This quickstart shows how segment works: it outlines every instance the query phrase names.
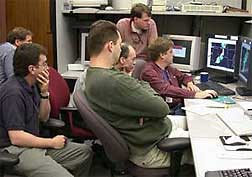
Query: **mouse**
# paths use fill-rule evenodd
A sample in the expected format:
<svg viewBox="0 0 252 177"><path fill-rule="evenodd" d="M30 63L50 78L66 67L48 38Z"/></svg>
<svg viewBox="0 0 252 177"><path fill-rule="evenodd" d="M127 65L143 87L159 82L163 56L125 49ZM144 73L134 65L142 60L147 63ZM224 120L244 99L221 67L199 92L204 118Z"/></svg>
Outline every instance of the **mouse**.
<svg viewBox="0 0 252 177"><path fill-rule="evenodd" d="M113 7L109 6L108 6L104 9L109 11L114 10Z"/></svg>
<svg viewBox="0 0 252 177"><path fill-rule="evenodd" d="M225 142L226 144L231 145L245 145L246 143L246 141L238 136L232 136L228 138L225 140Z"/></svg>
<svg viewBox="0 0 252 177"><path fill-rule="evenodd" d="M215 99L215 98L218 98L218 95L215 96L215 95L211 94L211 96L207 96L206 99ZM213 96L211 97L211 96Z"/></svg>

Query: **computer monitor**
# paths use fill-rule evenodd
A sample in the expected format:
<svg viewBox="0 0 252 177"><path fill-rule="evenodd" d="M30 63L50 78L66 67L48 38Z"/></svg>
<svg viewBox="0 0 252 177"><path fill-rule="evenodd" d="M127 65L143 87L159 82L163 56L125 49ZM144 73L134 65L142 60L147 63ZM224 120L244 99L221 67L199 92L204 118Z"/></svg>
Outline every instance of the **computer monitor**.
<svg viewBox="0 0 252 177"><path fill-rule="evenodd" d="M90 57L87 50L87 41L88 33L81 33L81 46L80 44L81 48L81 64L84 65L89 65L90 59Z"/></svg>
<svg viewBox="0 0 252 177"><path fill-rule="evenodd" d="M176 68L182 71L189 72L197 71L203 67L203 62L204 61L200 60L200 56L201 38L199 37L194 36L176 35L168 35L166 34L162 36L165 36L171 39L174 43L173 54L174 54L173 63L172 65Z"/></svg>
<svg viewBox="0 0 252 177"><path fill-rule="evenodd" d="M210 79L214 81L225 83L229 83L237 81L236 76L235 78L236 60L236 56L238 36L234 36L218 35L211 34L207 36L207 52L206 50L207 69L210 73Z"/></svg>
<svg viewBox="0 0 252 177"><path fill-rule="evenodd" d="M236 90L239 95L244 96L252 96L252 39L250 39L246 37L241 37L240 41L241 41L240 55L239 66L239 80L246 86L244 87L237 87Z"/></svg>

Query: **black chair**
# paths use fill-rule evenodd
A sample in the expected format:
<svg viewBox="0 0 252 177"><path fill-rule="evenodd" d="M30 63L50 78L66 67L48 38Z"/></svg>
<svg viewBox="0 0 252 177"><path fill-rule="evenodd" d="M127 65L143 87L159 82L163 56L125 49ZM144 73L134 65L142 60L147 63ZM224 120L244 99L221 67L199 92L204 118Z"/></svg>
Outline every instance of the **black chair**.
<svg viewBox="0 0 252 177"><path fill-rule="evenodd" d="M142 59L137 59L136 58L135 63L134 69L132 73L132 77L134 77L136 79L140 80L141 73L146 63L146 61Z"/></svg>
<svg viewBox="0 0 252 177"><path fill-rule="evenodd" d="M7 151L0 151L0 177L3 177L4 175L4 171L6 167L11 167L15 165L19 162L19 160L17 156L13 154L11 154ZM5 177L7 177L6 175Z"/></svg>
<svg viewBox="0 0 252 177"><path fill-rule="evenodd" d="M135 177L160 177L169 176L174 177L178 176L180 167L181 157L182 159L183 150L189 148L190 144L190 138L167 138L163 140L158 144L158 148L164 151L171 153L171 164L170 168L142 168L137 166L129 161L129 150L127 144L120 134L111 126L100 116L95 112L92 109L88 104L87 100L82 90L77 90L74 95L74 100L77 107L84 121L90 129L91 129L101 142L108 158L113 162L125 162L129 173L130 174ZM111 171L111 175L113 176L113 171Z"/></svg>

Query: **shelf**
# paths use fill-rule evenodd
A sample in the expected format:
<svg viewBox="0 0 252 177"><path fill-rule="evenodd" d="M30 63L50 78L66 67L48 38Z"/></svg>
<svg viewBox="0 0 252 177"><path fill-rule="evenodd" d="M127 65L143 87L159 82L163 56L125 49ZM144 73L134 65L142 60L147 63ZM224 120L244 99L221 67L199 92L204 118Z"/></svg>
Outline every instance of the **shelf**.
<svg viewBox="0 0 252 177"><path fill-rule="evenodd" d="M230 17L252 17L252 14L248 13L239 12L227 13L213 13L195 12L187 12L189 13L174 11L152 11L152 14L155 15L168 15L191 16L211 16ZM65 14L71 14L69 13L76 14L130 14L130 10L101 10L94 8L76 8L78 9L70 10L63 10L62 13Z"/></svg>

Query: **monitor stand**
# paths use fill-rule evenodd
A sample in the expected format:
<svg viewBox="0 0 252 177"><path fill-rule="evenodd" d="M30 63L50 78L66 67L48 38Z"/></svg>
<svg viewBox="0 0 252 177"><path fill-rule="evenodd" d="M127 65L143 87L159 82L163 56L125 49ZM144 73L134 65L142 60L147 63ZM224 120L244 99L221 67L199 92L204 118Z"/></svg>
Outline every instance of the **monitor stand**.
<svg viewBox="0 0 252 177"><path fill-rule="evenodd" d="M236 87L236 92L241 96L252 96L252 90L249 89L245 87Z"/></svg>
<svg viewBox="0 0 252 177"><path fill-rule="evenodd" d="M210 77L210 80L217 82L219 82L225 84L236 82L237 82L237 78L236 80L233 76L212 76L214 77Z"/></svg>

